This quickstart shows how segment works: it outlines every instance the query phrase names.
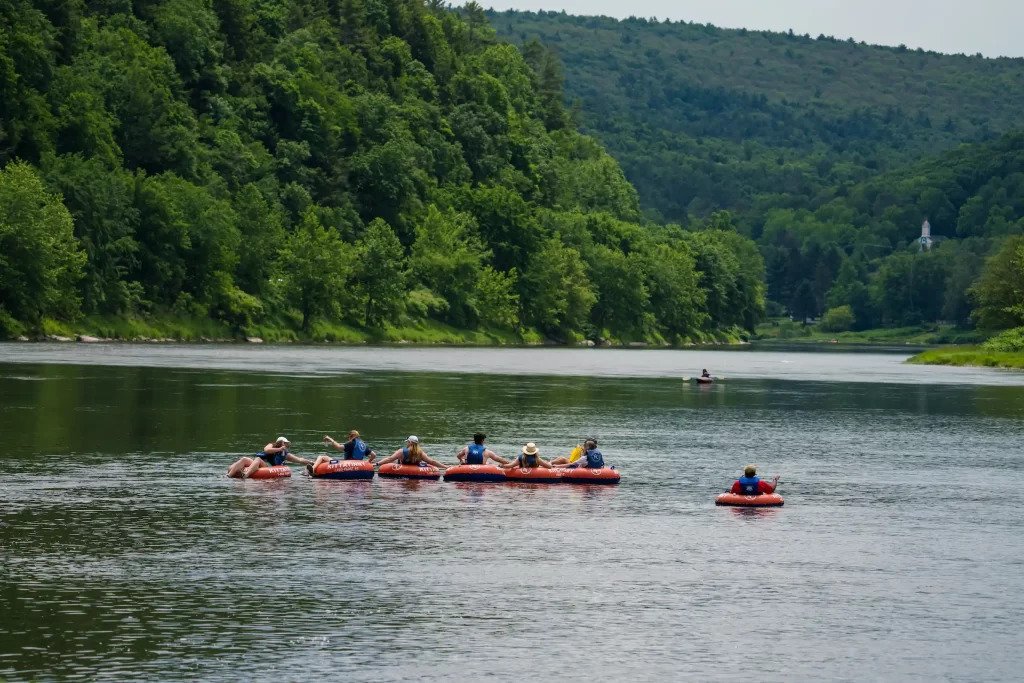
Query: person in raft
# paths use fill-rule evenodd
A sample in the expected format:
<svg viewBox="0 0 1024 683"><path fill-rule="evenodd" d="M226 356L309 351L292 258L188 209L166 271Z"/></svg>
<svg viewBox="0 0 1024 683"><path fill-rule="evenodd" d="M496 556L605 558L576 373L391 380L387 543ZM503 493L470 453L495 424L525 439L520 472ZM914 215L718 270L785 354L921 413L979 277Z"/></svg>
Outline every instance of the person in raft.
<svg viewBox="0 0 1024 683"><path fill-rule="evenodd" d="M439 469L446 469L447 466L431 458L420 448L418 436L411 435L406 441L406 446L396 451L391 455L380 461L380 466L396 461L402 465L410 465L415 466L421 464L431 465Z"/></svg>
<svg viewBox="0 0 1024 683"><path fill-rule="evenodd" d="M460 450L456 455L460 464L469 465L484 465L488 460L492 460L505 466L509 461L499 456L484 445L486 434L478 432L473 435L473 443L468 445Z"/></svg>
<svg viewBox="0 0 1024 683"><path fill-rule="evenodd" d="M559 456L551 461L552 466L557 467L570 466L574 468L578 466L578 462L584 453L584 444L580 443L573 448L569 456Z"/></svg>
<svg viewBox="0 0 1024 683"><path fill-rule="evenodd" d="M289 452L290 441L283 436L279 436L275 441L267 444L262 452L249 457L242 457L230 466L227 472L227 476L245 478L251 476L257 469L282 465L286 462L292 462L309 465L313 462Z"/></svg>
<svg viewBox="0 0 1024 683"><path fill-rule="evenodd" d="M551 468L552 464L542 459L539 454L539 450L534 442L529 442L523 447L522 453L513 461L501 467L508 469L519 467L524 469L539 468Z"/></svg>
<svg viewBox="0 0 1024 683"><path fill-rule="evenodd" d="M712 377L711 376L709 372L706 368L702 370L702 373L701 377L710 379Z"/></svg>
<svg viewBox="0 0 1024 683"><path fill-rule="evenodd" d="M605 465L602 453L597 448L597 443L596 439L587 439L582 447L582 455L577 461L563 464L558 462L566 460L565 458L559 458L551 462L556 467L576 468L580 467L588 469L602 469Z"/></svg>
<svg viewBox="0 0 1024 683"><path fill-rule="evenodd" d="M331 446L335 449L344 451L344 460L366 460L372 463L378 455L360 437L359 431L353 429L348 432L348 441L339 444L332 436L325 435L323 439L324 443ZM328 455L319 455L311 466L307 466L307 470L311 475L318 465L325 462L330 462L335 459Z"/></svg>
<svg viewBox="0 0 1024 683"><path fill-rule="evenodd" d="M747 465L744 470L744 475L735 481L732 486L730 492L734 494L753 496L774 493L777 487L780 476L775 476L770 484L756 476L756 467L752 465Z"/></svg>

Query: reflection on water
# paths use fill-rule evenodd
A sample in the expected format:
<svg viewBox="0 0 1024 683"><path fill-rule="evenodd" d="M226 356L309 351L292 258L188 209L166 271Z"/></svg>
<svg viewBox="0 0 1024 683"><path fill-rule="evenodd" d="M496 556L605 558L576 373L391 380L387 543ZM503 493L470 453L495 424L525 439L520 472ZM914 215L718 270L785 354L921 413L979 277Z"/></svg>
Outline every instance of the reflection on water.
<svg viewBox="0 0 1024 683"><path fill-rule="evenodd" d="M1024 519L1005 503L1016 498L1024 422L1024 389L1019 387L740 379L704 388L673 380L391 372L301 377L222 370L17 364L0 366L0 431L5 437L0 484L0 679L297 680L319 676L374 680L421 678L729 679L749 654L766 680L932 678L1014 680L1023 584ZM597 435L606 457L624 473L620 487L462 484L420 481L312 482L296 467L292 479L241 482L222 477L228 462L283 432L301 454L318 453L324 432L337 436L355 426L382 456L416 432L431 455L450 461L475 429L486 430L493 450L508 456L530 439L549 457L563 453L582 435ZM748 461L782 476L786 507L764 511L715 508L713 498Z"/></svg>

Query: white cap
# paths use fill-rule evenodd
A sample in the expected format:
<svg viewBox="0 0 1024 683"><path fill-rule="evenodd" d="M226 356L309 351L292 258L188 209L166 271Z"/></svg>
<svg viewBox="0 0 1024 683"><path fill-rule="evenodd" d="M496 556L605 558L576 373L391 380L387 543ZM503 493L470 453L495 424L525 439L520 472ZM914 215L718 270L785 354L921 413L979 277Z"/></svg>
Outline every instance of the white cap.
<svg viewBox="0 0 1024 683"><path fill-rule="evenodd" d="M290 442L286 437L282 436L278 436L275 442L279 443L281 442L285 443L290 444Z"/></svg>
<svg viewBox="0 0 1024 683"><path fill-rule="evenodd" d="M412 435L408 437L407 442L412 443L419 443L419 439L416 435Z"/></svg>

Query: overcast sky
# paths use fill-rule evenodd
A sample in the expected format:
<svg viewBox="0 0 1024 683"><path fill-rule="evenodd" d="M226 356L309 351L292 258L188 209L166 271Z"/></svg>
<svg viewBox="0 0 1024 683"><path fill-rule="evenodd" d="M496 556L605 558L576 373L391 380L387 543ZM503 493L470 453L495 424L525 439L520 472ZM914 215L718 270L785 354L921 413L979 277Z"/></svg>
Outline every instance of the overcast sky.
<svg viewBox="0 0 1024 683"><path fill-rule="evenodd" d="M569 14L626 17L631 15L710 23L722 27L785 31L791 28L797 33L822 34L885 45L900 45L948 53L981 53L987 56L1024 57L1024 0L627 0L477 0L484 8L531 10L564 10ZM462 5L464 0L456 0L453 4Z"/></svg>

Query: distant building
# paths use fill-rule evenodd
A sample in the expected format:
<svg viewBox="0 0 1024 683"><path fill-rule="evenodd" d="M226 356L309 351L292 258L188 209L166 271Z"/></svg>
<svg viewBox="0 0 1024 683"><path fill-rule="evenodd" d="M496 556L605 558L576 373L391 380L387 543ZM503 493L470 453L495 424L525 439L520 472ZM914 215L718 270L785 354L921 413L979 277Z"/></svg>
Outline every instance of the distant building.
<svg viewBox="0 0 1024 683"><path fill-rule="evenodd" d="M920 251L929 251L933 243L933 240L931 236L931 227L929 221L925 219L921 227L921 235L918 241L920 247Z"/></svg>

